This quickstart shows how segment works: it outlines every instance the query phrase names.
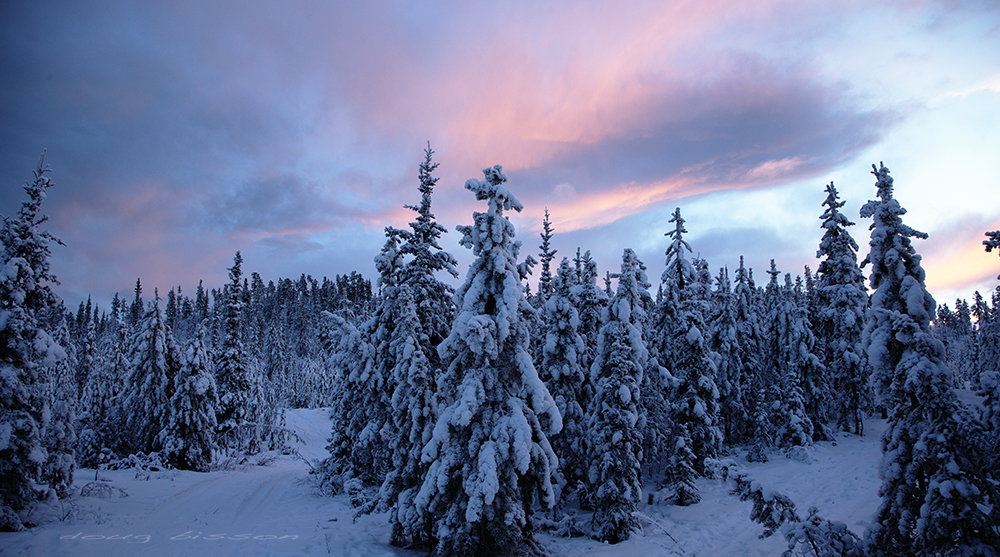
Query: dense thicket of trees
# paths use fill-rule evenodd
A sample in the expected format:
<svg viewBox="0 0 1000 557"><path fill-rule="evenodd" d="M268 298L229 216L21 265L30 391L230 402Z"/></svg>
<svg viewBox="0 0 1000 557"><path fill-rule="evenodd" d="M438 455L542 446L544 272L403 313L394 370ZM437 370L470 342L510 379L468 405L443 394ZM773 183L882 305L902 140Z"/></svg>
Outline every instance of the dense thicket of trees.
<svg viewBox="0 0 1000 557"><path fill-rule="evenodd" d="M320 281L305 275L265 283L257 272L245 277L237 251L226 286L208 291L200 282L191 297L179 287L146 301L139 279L129 300L116 296L107 309L86 300L73 313L51 292L50 247L61 242L41 228L48 170L41 159L19 214L3 219L0 285L0 497L0 529L17 530L43 485L61 497L71 496L74 468L108 466L131 454L156 454L171 466L204 472L221 459L286 448L283 408L331 407L330 457L316 468L321 484L331 492L349 491L363 511L388 510L395 546L433 548L440 554L535 553L533 514L544 509L560 520L587 515L572 528L613 543L629 537L643 490L675 505L699 502L695 479L706 472L705 462L726 451L757 460L801 452L839 430L863 434L865 416L884 408L890 424L885 440L883 504L866 543L872 555L940 554L950 547L985 556L997 542L1000 513L1000 291L938 306L923 287L923 271L911 239L926 236L903 225L887 169L875 167L879 199L865 204L860 216L871 219L869 293L839 195L831 182L822 205L818 273L795 277L771 267L769 284L759 288L741 258L734 274L694 257L679 207L666 224L666 269L653 297L644 265L626 248L619 270L598 286L598 263L582 248L554 268L552 214L543 214L539 291L532 296L526 282L535 258L522 254L506 211L522 211L498 165L465 186L489 206L458 231L477 259L457 292L442 274L458 277L455 261L437 242L445 230L430 211L436 168L429 145L418 172L420 200L408 229L387 228L384 248L376 257L378 289L357 272ZM954 387L970 387L985 400L978 409L957 400ZM985 251L1000 247L999 232L988 232Z"/></svg>

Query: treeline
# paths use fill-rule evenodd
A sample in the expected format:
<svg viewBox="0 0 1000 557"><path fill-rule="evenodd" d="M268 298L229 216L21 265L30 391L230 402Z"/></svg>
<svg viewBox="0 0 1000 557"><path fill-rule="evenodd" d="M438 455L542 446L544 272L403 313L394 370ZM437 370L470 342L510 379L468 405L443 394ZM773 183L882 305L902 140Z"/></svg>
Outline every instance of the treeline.
<svg viewBox="0 0 1000 557"><path fill-rule="evenodd" d="M324 311L365 316L372 299L371 283L357 273L318 281L309 276L264 283L257 272L243 278L241 253L237 252L230 274L231 282L220 289L205 290L200 282L192 299L178 288L168 291L165 303L155 291L152 301L143 300L141 280L137 280L132 301L124 302L116 294L107 313L82 302L75 315L56 307L53 316L69 328L66 365L75 370L77 402L77 465L92 468L135 454L161 454L165 463L186 469L207 470L215 449L252 453L284 447L286 433L282 427L281 409L326 406L333 387L322 354L319 315ZM203 395L205 388L212 392L196 410L187 399ZM200 382L173 401L174 395L186 380ZM184 439L199 438L198 458L182 453L194 451ZM190 359L200 359L204 369L184 370Z"/></svg>
<svg viewBox="0 0 1000 557"><path fill-rule="evenodd" d="M141 279L137 280L132 300L127 301L115 295L108 310L103 311L89 300L80 303L76 312L68 312L60 305L54 308L45 321L56 329L60 320L65 320L71 342L69 355L75 362L77 383L82 386L97 368L109 365L109 350L116 334L128 353L127 344L155 306L159 309L165 336L179 347L187 346L196 336L200 327L204 326L206 347L212 355L221 349L226 333L226 319L234 294L240 309L239 339L254 375L261 375L277 393L273 399L285 408L309 408L330 404L324 397L330 392L329 384L323 388L322 347L320 342L321 316L322 311L342 313L353 319L364 319L369 313L373 298L372 283L356 272L321 281L303 274L298 280L282 279L265 283L255 271L247 279L242 272L242 257L238 252L236 265L230 269L242 282L206 291L200 281L192 298L184 294L181 287L172 288L163 300L156 291L152 300L144 300Z"/></svg>
<svg viewBox="0 0 1000 557"><path fill-rule="evenodd" d="M498 165L465 185L488 209L456 230L476 258L457 291L439 278L442 272L458 277L455 259L437 243L445 231L431 212L435 164L429 146L419 169L421 199L409 228L386 228L386 243L374 260L379 273L377 294L361 275L264 283L256 272L245 278L239 251L223 288L207 291L199 284L192 298L178 288L147 301L137 280L132 301L116 298L107 312L85 303L70 313L47 287L49 244L59 241L41 230L40 204L49 183L41 160L20 216L5 220L2 330L4 374L2 425L13 433L2 454L4 529L17 529L40 484L69 496L74 466L112 466L129 456L204 471L220 459L287 447L282 408L331 406L330 458L316 469L321 486L330 493L348 492L361 511L388 510L394 545L433 549L440 554L535 553L536 510L545 510L544 527L617 543L638 528L636 514L643 490L659 501L688 506L701 500L694 480L726 453L761 462L777 455L808 459L808 445L833 438L837 430L863 434L865 418L876 412L888 417L881 509L865 540L812 514L789 544L823 533L827 544L875 554L935 554L945 547L990 548L997 543L1000 418L1000 292L938 308L924 287L924 272L909 239L927 236L904 225L887 169L873 167L879 199L865 203L860 216L873 219L869 253L862 262L837 190L829 183L821 209L818 272L782 273L773 261L760 285L742 261L731 271L694 256L679 208L666 224L666 267L655 289L633 250L624 249L619 271L601 276L588 250L557 261L547 209L537 259L525 255L505 212L522 210ZM972 412L956 399L954 386L971 386L985 401ZM540 268L537 293L524 284L535 266ZM987 252L1000 234L988 233Z"/></svg>

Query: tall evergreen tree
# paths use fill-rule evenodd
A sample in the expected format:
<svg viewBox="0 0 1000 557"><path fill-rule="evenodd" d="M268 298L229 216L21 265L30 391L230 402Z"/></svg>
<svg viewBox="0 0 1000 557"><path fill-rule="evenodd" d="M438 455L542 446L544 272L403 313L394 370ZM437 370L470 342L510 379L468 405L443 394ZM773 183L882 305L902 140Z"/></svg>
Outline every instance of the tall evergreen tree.
<svg viewBox="0 0 1000 557"><path fill-rule="evenodd" d="M130 370L125 390L121 394L121 409L124 416L129 440L130 452L150 453L161 450L160 433L167 421L169 398L167 394L169 379L168 374L166 332L158 297L156 296L130 338L128 352Z"/></svg>
<svg viewBox="0 0 1000 557"><path fill-rule="evenodd" d="M203 281L199 280L198 286L196 290L196 296L194 306L194 313L193 318L199 323L210 317L209 310L209 298L203 286Z"/></svg>
<svg viewBox="0 0 1000 557"><path fill-rule="evenodd" d="M719 426L719 393L714 378L717 371L716 356L709 348L706 339L708 331L704 316L709 310L709 279L705 270L707 266L703 261L688 262L684 251L691 252L690 246L682 237L686 233L685 222L678 207L670 220L676 226L666 234L672 240L667 250L666 268L662 276L664 293L659 310L660 359L671 371L677 382L676 398L672 401L669 420L671 429L670 441L667 445L671 462L665 482L676 487L678 504L696 503L700 498L694 488L691 473L703 474L704 470L704 459L718 457L722 436Z"/></svg>
<svg viewBox="0 0 1000 557"><path fill-rule="evenodd" d="M821 217L825 231L817 252L817 258L822 258L818 270L819 279L815 288L816 310L814 318L817 327L816 334L819 345L817 350L827 368L834 397L832 410L837 427L844 430L852 429L858 435L863 433L863 411L870 407L871 398L869 393L867 359L861 347L861 334L864 328L864 314L868 299L863 276L857 262L858 245L846 229L854 224L839 210L845 203L839 200L837 191L832 182L826 187L827 197L823 204L827 208Z"/></svg>
<svg viewBox="0 0 1000 557"><path fill-rule="evenodd" d="M753 414L750 423L751 432L748 438L750 442L750 447L746 456L747 460L751 462L768 462L769 449L775 445L774 428L771 418L772 411L768 403L768 389L762 387L746 394L755 396L755 403L753 407Z"/></svg>
<svg viewBox="0 0 1000 557"><path fill-rule="evenodd" d="M62 498L68 496L73 483L75 464L77 388L75 382L76 360L68 326L65 319L61 317L54 339L60 347L70 347L65 356L47 367L46 401L50 411L48 419L44 426L43 441L48 457L42 469L41 479Z"/></svg>
<svg viewBox="0 0 1000 557"><path fill-rule="evenodd" d="M487 213L474 213L474 225L458 227L462 245L472 249L476 258L455 297L459 310L449 336L437 349L447 368L439 380L440 412L431 441L423 449L423 460L429 464L427 475L415 500L416 512L435 517L436 552L443 555L497 554L533 548L531 513L536 502L549 509L556 503L551 480L558 463L547 438L563 426L554 401L536 373L529 354L528 321L534 312L525 298L522 282L527 272L526 265L516 263L520 244L513 241L514 227L503 214L505 210L522 211L522 206L503 184L506 180L499 165L484 170L486 181L468 180L465 186L489 206ZM548 431L542 427L541 416L547 416Z"/></svg>
<svg viewBox="0 0 1000 557"><path fill-rule="evenodd" d="M640 388L649 357L644 331L647 317L644 308L649 304L648 281L643 266L632 249L625 249L616 294L609 306L598 340L598 352L590 371L596 393L589 409L588 440L590 467L588 471L589 497L594 510L594 524L597 536L604 541L615 543L625 540L636 530L638 524L635 515L641 494L642 433L640 429L641 395Z"/></svg>
<svg viewBox="0 0 1000 557"><path fill-rule="evenodd" d="M682 378L685 370L677 370L679 353L684 347L678 345L677 334L683 335L688 333L684 323L678 323L682 311L681 304L688 304L691 293L687 289L697 282L695 268L686 255L693 250L683 236L686 232L685 222L680 213L680 208L676 208L669 222L675 227L664 235L671 239L666 252L666 267L661 276L661 286L651 328L653 332L649 335L651 356L678 378ZM646 417L644 431L644 455L647 463L657 465L670 458L671 449L682 445L670 442L670 437L679 431L674 427L670 396L674 386L663 380L659 373L649 373L644 376L643 393L643 409ZM687 346L686 340L680 341Z"/></svg>
<svg viewBox="0 0 1000 557"><path fill-rule="evenodd" d="M165 322L168 327L175 328L177 325L179 317L179 310L177 300L177 296L174 288L172 288L168 291L165 312Z"/></svg>
<svg viewBox="0 0 1000 557"><path fill-rule="evenodd" d="M141 280L137 278L134 290L134 298L129 308L128 319L128 323L130 327L138 326L137 325L144 315L145 311L145 305L142 298L142 291Z"/></svg>
<svg viewBox="0 0 1000 557"><path fill-rule="evenodd" d="M265 345L265 352L262 357L264 369L268 371L268 379L274 386L275 391L276 403L284 408L296 408L301 406L302 402L297 396L295 387L290 377L292 373L292 359L288 349L288 344L284 326L285 317L288 312L283 308L278 310L276 318L269 319L264 329Z"/></svg>
<svg viewBox="0 0 1000 557"><path fill-rule="evenodd" d="M351 415L349 423L364 424L361 429L353 431L349 440L354 444L352 455L364 455L364 461L354 460L354 470L363 473L358 476L366 485L381 485L393 462L389 441L393 427L392 400L395 383L393 375L397 365L396 357L406 355L392 350L401 313L405 308L400 305L403 288L399 283L399 272L402 266L402 255L399 250L400 235L396 229L387 228L387 240L381 252L375 259L376 266L380 273L379 285L383 294L371 318L360 327L360 331L373 350L372 364L365 373L355 377L355 412L362 412L363 418Z"/></svg>
<svg viewBox="0 0 1000 557"><path fill-rule="evenodd" d="M360 442L360 434L368 426L367 409L362 404L367 383L375 368L375 351L373 345L361 331L345 318L325 312L321 315L326 322L321 328L321 340L327 353L335 381L330 415L333 423L331 438L327 448L331 456L324 460L319 470L321 488L333 494L338 493L347 481L356 478L371 485L375 481L374 472L376 465L373 461L369 443Z"/></svg>
<svg viewBox="0 0 1000 557"><path fill-rule="evenodd" d="M89 374L83 389L77 448L76 452L78 463L81 467L97 468L106 452L129 451L130 440L121 433L125 430L123 409L120 404L125 380L131 374L131 365L127 357L129 336L125 313L126 309L116 296L112 303L112 307L99 342L99 351L101 355L93 372Z"/></svg>
<svg viewBox="0 0 1000 557"><path fill-rule="evenodd" d="M833 432L829 426L829 411L831 395L826 369L819 357L820 352L816 342L810 317L810 308L815 306L805 292L802 278L797 276L793 285L790 274L786 274L786 290L791 290L796 312L797 328L801 333L798 352L800 357L799 366L805 412L813 425L813 440L833 440Z"/></svg>
<svg viewBox="0 0 1000 557"><path fill-rule="evenodd" d="M398 294L399 316L388 347L393 354L392 382L395 388L391 394L392 428L387 440L388 447L391 452L391 468L386 475L380 491L380 499L390 510L390 522L392 526L392 544L398 546L421 546L434 541L433 517L425 511L417 509L414 503L429 465L421 459L422 448L432 440L434 423L437 415L434 382L435 373L420 343L421 326L410 289L401 287Z"/></svg>
<svg viewBox="0 0 1000 557"><path fill-rule="evenodd" d="M974 345L975 349L975 365L979 371L975 385L976 393L983 397L982 417L984 426L987 430L988 443L985 449L987 455L991 455L986 466L994 478L1000 477L1000 286L997 286L992 298L992 309L979 292L975 292L974 302L970 311L976 318ZM986 232L988 239L983 242L988 253L994 248L1000 248L1000 231ZM1000 522L1000 505L994 504L991 516L996 522Z"/></svg>
<svg viewBox="0 0 1000 557"><path fill-rule="evenodd" d="M543 230L540 234L542 242L539 247L540 251L540 259L541 269L538 288L539 288L538 296L540 299L539 306L543 305L553 291L553 287L552 283L553 277L551 267L557 251L551 248L551 240L553 231L547 207L544 212L543 226Z"/></svg>
<svg viewBox="0 0 1000 557"><path fill-rule="evenodd" d="M381 505L389 507L395 545L423 544L433 540L432 523L428 513L414 511L413 502L428 467L420 458L421 450L429 440L437 416L434 401L436 379L440 362L436 348L447 334L454 313L453 290L434 275L443 270L457 277L454 258L440 247L437 240L446 229L435 221L430 209L433 187L438 179L431 175L438 165L432 162L432 153L429 144L419 170L421 205L407 207L419 214L408 230L386 228L387 243L375 263L380 272L381 301L373 317L366 326L375 345L375 369L365 394L373 400L384 398L386 414L370 410L369 424L382 424L378 447L387 455L376 459L387 464L379 498Z"/></svg>
<svg viewBox="0 0 1000 557"><path fill-rule="evenodd" d="M737 411L727 416L733 421L727 425L729 432L727 438L731 444L743 443L756 437L755 433L769 435L769 433L756 426L767 413L757 407L765 387L762 369L763 363L761 355L765 342L761 326L757 291L753 284L752 277L741 256L734 289L736 346L739 356L740 368L731 373L742 381L745 412ZM758 439L760 447L769 445L768 439Z"/></svg>
<svg viewBox="0 0 1000 557"><path fill-rule="evenodd" d="M996 524L983 509L1000 503L987 494L996 493L991 484L980 475L977 455L979 434L953 390L951 372L944 363L944 346L931 334L930 321L937 305L924 286L925 274L911 239L928 236L903 224L901 217L906 212L893 196L893 181L886 167L873 167L879 199L866 203L861 210L861 217L872 217L870 251L861 266L871 265L870 284L873 290L862 341L870 359L876 391L890 409L889 426L883 438L881 505L866 536L871 555L995 555L1000 543Z"/></svg>
<svg viewBox="0 0 1000 557"><path fill-rule="evenodd" d="M87 371L77 374L78 380L83 380L79 384L79 394L77 412L78 428L76 458L77 464L83 467L89 467L94 463L93 459L100 450L103 441L95 435L94 427L96 423L103 422L107 407L111 402L111 398L108 394L106 385L111 381L104 381L101 374L105 359L98 347L97 329L94 320L89 320L82 336L83 345L81 351L80 360L86 360L86 365L78 361L78 370L83 369Z"/></svg>
<svg viewBox="0 0 1000 557"><path fill-rule="evenodd" d="M400 255L410 257L400 270L399 283L406 285L412 292L421 326L420 338L425 354L435 368L439 365L436 347L448 335L455 312L454 289L437 278L437 273L443 271L458 279L455 257L440 247L439 240L447 230L436 221L431 209L433 189L438 179L431 174L440 164L432 162L433 151L428 143L424 159L419 168L421 202L419 206L405 206L417 213L416 221L410 223L410 232L400 231L403 241L399 249Z"/></svg>
<svg viewBox="0 0 1000 557"><path fill-rule="evenodd" d="M238 250L234 258L234 264L229 270L230 282L226 288L222 339L215 354L215 370L219 399L217 422L219 431L225 438L224 442L231 448L242 450L250 449L247 442L247 432L243 424L248 421L253 422L255 418L248 414L252 385L251 372L241 339L243 304L241 293L242 257Z"/></svg>
<svg viewBox="0 0 1000 557"><path fill-rule="evenodd" d="M775 375L775 381L770 384L774 411L771 420L776 429L777 442L784 447L809 445L813 442L814 424L807 412L805 391L808 378L817 372L821 364L812 352L814 340L809 330L804 312L796 303L790 275L786 275L785 287L779 286L777 278L780 274L772 260L770 273L771 279L766 289L767 317L768 324L767 333L771 369Z"/></svg>
<svg viewBox="0 0 1000 557"><path fill-rule="evenodd" d="M581 356L581 364L585 370L589 370L596 356L597 341L602 322L602 316L609 301L606 292L597 285L598 274L596 262L592 258L591 254L588 249L580 259L578 310L580 321L578 332L581 336L585 344L585 351Z"/></svg>
<svg viewBox="0 0 1000 557"><path fill-rule="evenodd" d="M91 306L89 296L88 303L84 310L84 319L82 323L77 323L76 343L77 349L76 367L74 373L77 400L82 394L82 390L89 375L95 367L95 362L99 356L97 350L97 332L95 324L96 318L91 318L90 310Z"/></svg>
<svg viewBox="0 0 1000 557"><path fill-rule="evenodd" d="M568 490L576 490L585 479L588 466L585 446L586 436L586 414L583 406L587 376L582 364L586 346L578 331L579 325L577 275L570 266L569 260L564 258L552 282L552 289L543 308L545 325L544 332L543 357L539 370L539 376L547 386L555 401L563 420L563 430L557 435L553 436L552 447L559 458L562 480Z"/></svg>
<svg viewBox="0 0 1000 557"><path fill-rule="evenodd" d="M182 365L176 378L176 388L169 401L168 419L161 431L161 442L168 462L180 469L207 472L211 464L215 443L217 399L215 380L209 368L210 362L205 342L205 325L199 327L196 337L187 346Z"/></svg>
<svg viewBox="0 0 1000 557"><path fill-rule="evenodd" d="M706 285L698 283L689 287L693 291L681 304L674 327L674 358L673 371L677 383L676 394L672 410L672 422L677 426L684 425L684 434L689 436L689 442L685 443L685 451L689 448L694 456L693 469L699 475L704 474L704 459L719 457L723 436L720 426L719 393L715 379L718 372L718 355L710 350L707 339L708 327L703 316L708 310L707 296L704 292ZM682 430L676 430L674 436L682 434Z"/></svg>
<svg viewBox="0 0 1000 557"><path fill-rule="evenodd" d="M716 288L712 294L712 313L710 318L708 343L711 351L716 354L716 368L715 382L719 391L719 424L725 441L732 445L740 433L740 428L749 420L746 377L743 371L743 352L739 344L736 303L727 269L721 269L716 279Z"/></svg>
<svg viewBox="0 0 1000 557"><path fill-rule="evenodd" d="M0 430L4 431L5 442L0 450L0 531L19 531L24 528L16 512L26 508L35 497L33 483L46 459L46 454L40 438L43 416L47 411L42 391L41 370L65 357L65 353L41 326L39 313L56 299L48 285L58 283L48 268L52 245L63 243L40 226L48 219L41 213L41 205L52 182L46 175L50 170L44 163L44 152L34 172L34 180L23 186L29 198L15 217L5 217L0 232L0 378Z"/></svg>

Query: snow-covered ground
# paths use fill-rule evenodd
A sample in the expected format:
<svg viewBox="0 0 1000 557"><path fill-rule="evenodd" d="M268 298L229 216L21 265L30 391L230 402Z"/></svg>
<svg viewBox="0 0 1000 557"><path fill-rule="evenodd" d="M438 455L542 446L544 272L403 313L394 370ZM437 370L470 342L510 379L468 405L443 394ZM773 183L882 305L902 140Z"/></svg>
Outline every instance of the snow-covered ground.
<svg viewBox="0 0 1000 557"><path fill-rule="evenodd" d="M69 504L56 502L43 506L32 519L41 525L22 533L0 533L0 552L5 555L72 556L278 555L415 556L423 554L390 547L386 515L363 516L353 521L354 512L345 496L330 498L315 494L304 460L282 455L266 466L251 462L234 470L205 473L171 471L137 475L134 470L100 472L100 478L108 487L104 496L76 496ZM554 556L758 555L777 556L787 547L780 534L761 541L762 527L749 519L751 504L729 494L729 487L718 480L698 480L703 501L687 508L664 504L642 505L644 532L619 545L607 545L584 538L559 538L540 533L539 538ZM817 506L820 516L844 522L860 536L878 507L878 464L881 457L879 438L886 423L870 418L864 438L842 434L835 443L820 443L812 448L810 462L791 460L776 453L768 463L747 463L742 454L734 456L738 464L764 485L783 493L796 502L798 515L805 517L808 507ZM326 409L288 411L287 425L300 435L299 452L311 461L323 457L330 425ZM94 470L77 470L76 485L78 489L94 481Z"/></svg>

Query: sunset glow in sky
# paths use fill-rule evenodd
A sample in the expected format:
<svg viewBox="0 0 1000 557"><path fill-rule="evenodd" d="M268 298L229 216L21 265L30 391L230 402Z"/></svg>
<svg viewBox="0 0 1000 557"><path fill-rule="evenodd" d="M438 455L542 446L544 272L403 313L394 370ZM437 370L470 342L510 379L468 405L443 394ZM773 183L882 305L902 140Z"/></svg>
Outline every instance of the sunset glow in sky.
<svg viewBox="0 0 1000 557"><path fill-rule="evenodd" d="M243 251L245 272L258 271L266 281L308 273L318 278L357 270L372 280L385 226L405 227L414 214L401 206L419 203L417 168L429 139L440 164L433 211L449 231L443 244L465 267L471 259L453 228L484 208L462 184L500 163L525 211L512 217L527 253L537 254L544 208L551 212L559 258L590 248L602 273L619 268L623 248L634 248L655 280L663 269L669 215L678 205L687 221L688 241L715 271L745 257L762 284L770 258L784 271L800 275L804 264L815 270L825 183L834 181L856 226L851 231L866 255L870 220L858 218L858 208L875 194L871 165L882 161L891 170L907 224L931 236L915 243L924 260L928 286L941 304L996 287L1000 258L983 250L984 231L1000 229L1000 5L993 1L805 2L768 1L534 2L13 2L0 3L0 215L14 215L42 148L56 184L45 203L50 229L68 245L54 248L53 271L63 283L57 290L71 307L91 293L104 305L116 290L128 296L138 276L147 291L222 285L236 249Z"/></svg>

